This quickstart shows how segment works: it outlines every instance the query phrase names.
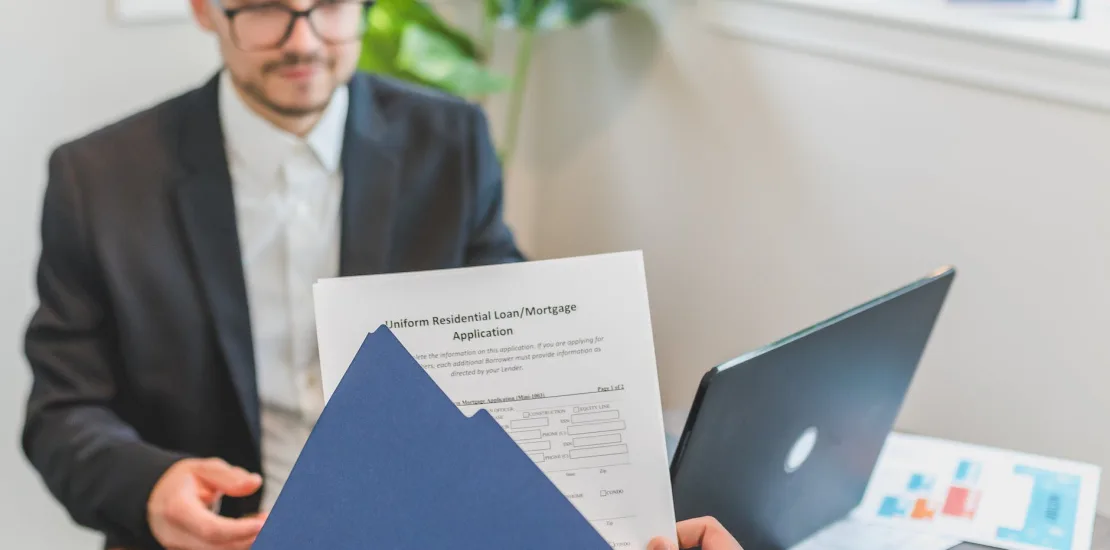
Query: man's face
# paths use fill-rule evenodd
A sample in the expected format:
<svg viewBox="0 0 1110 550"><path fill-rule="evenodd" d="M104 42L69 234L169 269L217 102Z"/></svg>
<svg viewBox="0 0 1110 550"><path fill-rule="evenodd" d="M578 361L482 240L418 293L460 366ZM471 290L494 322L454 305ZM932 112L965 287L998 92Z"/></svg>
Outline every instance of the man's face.
<svg viewBox="0 0 1110 550"><path fill-rule="evenodd" d="M359 30L363 23L363 7L360 2L345 0L191 0L198 23L218 36L224 63L236 84L254 103L282 117L304 117L319 113L326 107L335 89L349 80L356 69L360 53ZM290 12L315 8L311 18L298 18L289 33ZM234 10L230 18L224 10Z"/></svg>

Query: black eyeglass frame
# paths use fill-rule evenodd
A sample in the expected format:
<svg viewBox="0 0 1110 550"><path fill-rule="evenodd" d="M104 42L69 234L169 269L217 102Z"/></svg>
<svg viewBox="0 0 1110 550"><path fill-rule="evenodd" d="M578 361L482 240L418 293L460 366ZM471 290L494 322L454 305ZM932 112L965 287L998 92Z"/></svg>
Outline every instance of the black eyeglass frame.
<svg viewBox="0 0 1110 550"><path fill-rule="evenodd" d="M240 45L241 41L235 28L234 18L243 12L252 11L262 7L272 8L278 7L290 14L290 21L283 35L275 44L259 48L260 49L273 49L280 48L290 37L299 19L304 18L308 23L314 34L321 40L329 44L338 43L324 37L315 27L310 16L317 9L325 2L318 2L306 10L295 10L280 2L274 2L261 5L238 8L224 8L221 1L219 3L221 8L228 20L233 40L237 47L243 49ZM377 0L360 0L354 3L362 5L362 16L364 20Z"/></svg>

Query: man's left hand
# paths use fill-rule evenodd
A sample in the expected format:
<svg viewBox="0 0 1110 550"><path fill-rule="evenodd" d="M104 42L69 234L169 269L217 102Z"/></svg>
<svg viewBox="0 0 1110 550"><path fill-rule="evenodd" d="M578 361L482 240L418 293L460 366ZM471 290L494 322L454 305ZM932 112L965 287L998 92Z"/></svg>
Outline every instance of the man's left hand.
<svg viewBox="0 0 1110 550"><path fill-rule="evenodd" d="M683 521L676 524L676 530L679 547L675 546L673 542L661 537L653 539L648 546L648 550L674 550L700 547L704 550L743 550L738 542L714 517L703 517Z"/></svg>

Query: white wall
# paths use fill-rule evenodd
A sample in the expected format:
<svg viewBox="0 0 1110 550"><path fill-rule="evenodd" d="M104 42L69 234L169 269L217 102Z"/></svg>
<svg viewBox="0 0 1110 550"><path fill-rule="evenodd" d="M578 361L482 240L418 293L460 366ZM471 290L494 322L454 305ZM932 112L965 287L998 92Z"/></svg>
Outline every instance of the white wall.
<svg viewBox="0 0 1110 550"><path fill-rule="evenodd" d="M32 271L39 247L37 227L48 152L56 143L90 130L126 113L202 81L218 67L214 46L189 23L121 28L110 17L109 0L68 0L59 2L7 2L0 23L0 122L0 165L5 170L0 193L0 249L4 252L0 281L0 364L0 503L0 546L7 548L43 548L74 549L99 547L100 538L71 526L67 516L46 493L19 451L19 434L29 377L22 351L22 332L34 302Z"/></svg>
<svg viewBox="0 0 1110 550"><path fill-rule="evenodd" d="M1110 382L1104 337L1110 330L1106 173L1110 175L1110 117L907 77L760 46L711 33L684 6L658 10L652 18L630 13L541 41L531 87L524 146L509 183L510 218L534 253L547 257L634 248L645 249L666 405L687 404L700 373L709 366L907 281L942 263L956 263L963 271L898 425L908 430L1088 460L1110 468L1110 439L1102 436L1110 405L1098 395ZM107 1L13 2L0 21L3 85L0 89L0 163L8 175L0 193L4 263L0 273L0 361L0 469L0 541L13 548L93 548L99 539L71 527L26 465L17 447L28 378L19 340L33 301L31 272L38 248L37 227L46 156L54 144L204 79L217 63L213 47L188 23L122 29L109 20ZM1092 436L1076 438L1064 431L1074 425ZM1110 511L1109 490L1104 492L1103 509Z"/></svg>
<svg viewBox="0 0 1110 550"><path fill-rule="evenodd" d="M1110 402L1103 397L1110 382L1110 252L1110 185L1110 116L882 71L751 43L713 32L685 5L658 10L653 16L626 14L543 40L530 99L529 171L536 174L537 254L552 257L637 248L645 249L665 404L669 407L687 407L701 373L711 366L907 282L944 263L954 263L962 270L897 426L901 429L1089 461L1110 469ZM1110 484L1103 484L1102 509L1110 512Z"/></svg>

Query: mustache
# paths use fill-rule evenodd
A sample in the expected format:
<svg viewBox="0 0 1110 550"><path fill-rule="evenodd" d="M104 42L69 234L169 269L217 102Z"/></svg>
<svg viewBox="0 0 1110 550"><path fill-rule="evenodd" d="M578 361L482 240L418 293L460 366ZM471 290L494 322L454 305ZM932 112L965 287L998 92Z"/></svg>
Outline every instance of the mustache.
<svg viewBox="0 0 1110 550"><path fill-rule="evenodd" d="M334 61L320 53L285 52L281 59L266 62L261 69L264 74L271 73L285 68L296 67L307 65L319 65L323 67L330 67Z"/></svg>

